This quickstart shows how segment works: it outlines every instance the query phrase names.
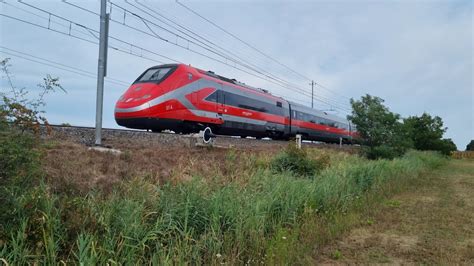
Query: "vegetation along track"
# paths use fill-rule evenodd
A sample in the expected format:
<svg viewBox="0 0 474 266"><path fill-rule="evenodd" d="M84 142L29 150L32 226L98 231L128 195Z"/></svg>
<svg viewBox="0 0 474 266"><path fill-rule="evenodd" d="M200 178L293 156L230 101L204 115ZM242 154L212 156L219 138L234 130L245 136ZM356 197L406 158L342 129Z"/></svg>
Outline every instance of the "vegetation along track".
<svg viewBox="0 0 474 266"><path fill-rule="evenodd" d="M446 165L438 170L420 176L413 186L389 199L377 210L369 213L366 222L349 231L339 240L324 248L323 254L320 258L320 262L329 263L358 263L369 264L373 263L422 264L431 265L435 264L454 265L459 264L474 265L474 160L452 160Z"/></svg>
<svg viewBox="0 0 474 266"><path fill-rule="evenodd" d="M314 263L319 259L325 246L365 218L363 212L371 209L384 199L416 181L420 175L441 165L446 160L433 153L411 152L398 159L372 161L343 152L319 149L300 150L275 148L258 150L236 149L212 149L123 144L120 155L89 150L83 145L65 140L49 139L35 143L25 135L15 133L1 135L1 159L11 166L2 171L0 198L4 204L0 205L0 257L12 265L61 263L90 265L99 264L145 264L151 261L163 264L181 264L193 262L199 264Z"/></svg>

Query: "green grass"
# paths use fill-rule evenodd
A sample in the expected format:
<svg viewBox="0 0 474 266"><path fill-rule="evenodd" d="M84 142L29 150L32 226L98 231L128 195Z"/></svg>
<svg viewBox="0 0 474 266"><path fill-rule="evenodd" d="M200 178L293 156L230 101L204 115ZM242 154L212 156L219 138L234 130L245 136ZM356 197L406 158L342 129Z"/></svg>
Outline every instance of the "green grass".
<svg viewBox="0 0 474 266"><path fill-rule="evenodd" d="M35 182L31 181L31 173L11 167L15 178L36 184L19 188L16 182L8 183L1 188L3 193L8 192L8 216L1 216L0 247L0 257L12 264L39 263L54 264L60 261L81 265L102 264L133 264L158 263L163 264L200 263L262 263L303 261L312 241L321 242L338 235L350 225L346 222L350 217L361 218L352 212L373 202L379 202L382 196L395 190L424 171L434 168L444 162L442 157L432 153L411 152L401 158L390 161L385 160L371 161L359 157L342 154L329 154L328 165L324 170L305 172L304 177L292 171L274 171L274 164L256 156L244 156L251 167L238 171L242 175L238 182L233 179L227 182L209 182L213 180L227 179L226 175L209 178L195 176L192 181L173 184L158 185L139 177L130 181L124 181L114 187L112 193L106 195L94 190L84 197L52 193L49 185L43 182L41 174L35 171ZM307 156L316 160L321 157L321 150L307 150ZM230 164L236 159L232 150L227 157ZM39 165L39 158L32 155L31 160L32 165ZM31 151L30 147L14 151L19 153Z"/></svg>

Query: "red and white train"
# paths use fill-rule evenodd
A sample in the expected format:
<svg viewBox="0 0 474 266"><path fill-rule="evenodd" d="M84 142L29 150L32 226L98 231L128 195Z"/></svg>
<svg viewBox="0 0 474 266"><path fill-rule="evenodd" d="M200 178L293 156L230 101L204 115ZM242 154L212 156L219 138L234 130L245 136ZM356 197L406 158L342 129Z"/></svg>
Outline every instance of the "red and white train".
<svg viewBox="0 0 474 266"><path fill-rule="evenodd" d="M275 139L287 139L301 133L304 139L331 142L337 142L341 140L346 143L352 142L357 136L357 132L348 120L303 106L273 95L264 90L251 87L237 81L217 75L213 72L206 71L182 64L167 64L153 67L146 70L117 101L115 109L115 119L119 125L130 128L160 131L167 129L180 133L187 133L196 132L206 127L210 127L216 134L239 136L252 136L257 138L268 137Z"/></svg>

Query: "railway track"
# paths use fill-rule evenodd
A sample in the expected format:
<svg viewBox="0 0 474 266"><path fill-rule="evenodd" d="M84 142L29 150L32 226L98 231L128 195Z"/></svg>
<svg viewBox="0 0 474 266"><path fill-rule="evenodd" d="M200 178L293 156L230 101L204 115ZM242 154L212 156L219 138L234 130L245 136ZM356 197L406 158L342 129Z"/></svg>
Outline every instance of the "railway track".
<svg viewBox="0 0 474 266"><path fill-rule="evenodd" d="M119 147L125 145L156 145L179 146L189 146L193 138L192 134L185 135L168 132L160 132L160 133L142 130L109 128L102 128L103 141L105 146ZM94 145L95 127L64 125L50 125L49 135L48 131L44 125L41 131L44 138L67 140L91 146ZM245 138L223 135L217 135L215 139L215 144L221 146L230 146L238 148L253 148L277 146L282 147L288 145L288 141L265 139ZM344 145L341 147L335 144L330 144L318 142L309 142L305 141L302 145L316 147L349 150L353 150L355 146Z"/></svg>

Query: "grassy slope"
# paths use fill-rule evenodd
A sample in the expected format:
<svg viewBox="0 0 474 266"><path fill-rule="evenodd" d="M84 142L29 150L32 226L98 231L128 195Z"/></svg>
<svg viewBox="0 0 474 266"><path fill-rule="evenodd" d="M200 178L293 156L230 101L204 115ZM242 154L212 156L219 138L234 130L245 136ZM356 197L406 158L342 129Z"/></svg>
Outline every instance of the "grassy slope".
<svg viewBox="0 0 474 266"><path fill-rule="evenodd" d="M340 240L325 248L323 255L317 259L321 262L379 263L384 262L394 263L437 264L474 264L474 160L451 160L448 164L437 171L422 175L412 188L398 194L385 202L380 209L372 213L372 223L363 225L349 232Z"/></svg>
<svg viewBox="0 0 474 266"><path fill-rule="evenodd" d="M116 181L106 194L101 190L92 190L86 193L77 194L72 190L57 190L58 184L49 177L43 182L39 172L30 173L24 169L12 169L10 175L16 175L1 188L8 201L7 210L3 216L0 234L0 257L14 264L37 261L53 263L61 260L88 264L162 262L176 263L185 262L208 263L311 262L318 256L320 247L358 223L367 221L364 213L373 209L386 197L406 188L422 173L440 165L444 161L438 156L427 153L411 153L403 158L390 161L368 161L355 156L318 150L309 151L310 158L329 156L331 166L323 171L304 178L295 176L290 172L275 175L270 166L273 155L231 151L226 154L222 165L227 171L207 172L207 176L196 176L191 180L174 183L164 183L139 176ZM21 147L8 148L5 141L2 158L10 157L3 155L22 153ZM19 188L17 180L24 181ZM16 136L8 141L18 141Z"/></svg>

